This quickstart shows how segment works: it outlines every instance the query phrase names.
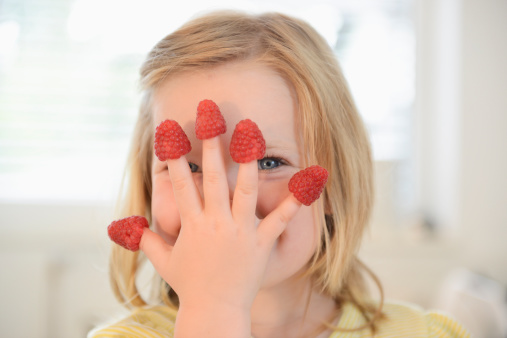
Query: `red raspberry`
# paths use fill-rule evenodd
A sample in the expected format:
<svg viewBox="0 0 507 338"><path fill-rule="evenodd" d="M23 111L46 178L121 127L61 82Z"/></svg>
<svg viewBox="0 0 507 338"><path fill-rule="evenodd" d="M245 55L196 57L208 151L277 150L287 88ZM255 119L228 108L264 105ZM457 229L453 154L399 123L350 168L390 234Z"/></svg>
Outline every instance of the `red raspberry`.
<svg viewBox="0 0 507 338"><path fill-rule="evenodd" d="M212 138L226 132L226 124L225 120L218 107L213 101L209 100L204 100L199 103L197 110L197 114L195 126L195 130L197 138L201 140Z"/></svg>
<svg viewBox="0 0 507 338"><path fill-rule="evenodd" d="M176 159L188 153L191 149L190 141L181 127L175 120L164 120L156 129L154 145L156 155L160 161L164 161L168 159Z"/></svg>
<svg viewBox="0 0 507 338"><path fill-rule="evenodd" d="M112 222L108 227L108 234L111 240L123 247L129 250L134 251L139 250L139 243L140 243L144 228L149 226L147 219L141 216L132 216Z"/></svg>
<svg viewBox="0 0 507 338"><path fill-rule="evenodd" d="M234 161L238 163L244 163L263 158L265 153L266 148L265 141L261 132L256 124L248 118L239 122L236 126L230 144L230 154Z"/></svg>
<svg viewBox="0 0 507 338"><path fill-rule="evenodd" d="M289 181L289 191L293 193L296 198L303 204L308 206L320 197L328 178L328 171L320 166L314 165L296 173Z"/></svg>

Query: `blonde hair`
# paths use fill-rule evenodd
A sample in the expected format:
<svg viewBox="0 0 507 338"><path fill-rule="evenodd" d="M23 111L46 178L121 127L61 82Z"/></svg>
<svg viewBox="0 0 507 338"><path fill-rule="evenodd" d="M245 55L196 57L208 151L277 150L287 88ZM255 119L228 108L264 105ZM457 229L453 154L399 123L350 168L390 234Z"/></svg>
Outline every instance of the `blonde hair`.
<svg viewBox="0 0 507 338"><path fill-rule="evenodd" d="M298 110L296 120L302 132L302 145L305 156L303 165L318 164L328 169L330 175L322 198L314 205L322 239L309 265L306 275L311 276L316 286L339 304L346 301L352 302L360 309L367 321L367 326L373 327L381 309L370 303L362 271L368 272L381 289L377 279L360 261L357 256L363 232L369 220L374 192L372 179L373 173L372 157L367 135L335 56L323 38L311 27L303 21L280 14L249 15L233 12L218 12L206 15L191 21L163 39L152 49L141 69L141 86L144 93L127 167L126 178L126 189L120 217L136 214L145 216L151 221L150 209L151 199L151 170L153 135L152 117L150 102L153 91L167 78L184 71L209 68L231 61L254 60L274 69L292 85L296 93ZM138 253L132 253L114 244L111 259L111 282L117 298L128 306L141 306L147 304L140 296L136 285L136 275L142 261ZM170 306L177 307L177 296L173 293L169 298L170 288L162 291L162 299Z"/></svg>

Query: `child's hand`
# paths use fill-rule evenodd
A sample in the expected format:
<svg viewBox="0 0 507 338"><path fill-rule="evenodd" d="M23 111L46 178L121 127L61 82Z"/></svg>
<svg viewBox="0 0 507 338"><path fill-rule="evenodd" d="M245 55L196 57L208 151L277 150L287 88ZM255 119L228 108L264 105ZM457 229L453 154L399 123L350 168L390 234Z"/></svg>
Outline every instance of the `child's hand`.
<svg viewBox="0 0 507 338"><path fill-rule="evenodd" d="M169 204L159 204L158 209L171 206L174 201L178 209L180 228L175 241L166 242L162 237L146 227L147 223L144 217L130 218L112 223L108 230L111 239L130 250L142 249L160 275L178 294L180 302L176 326L177 331L186 336L208 335L213 332L238 337L249 334L251 306L263 282L265 272L274 243L303 204L309 205L320 196L327 179L327 170L313 165L290 178L288 189L295 195L289 195L273 210L261 220L256 217L258 186L258 169L257 160L264 158L266 146L262 134L255 123L248 119L238 122L230 143L230 155L239 166L236 184L232 195L229 188L219 135L225 132L225 121L218 108L212 101L204 100L199 104L196 124L196 136L203 140L202 155L203 181L202 196L195 183L194 178L185 156L192 148L186 134L175 120L165 120L157 127L154 145L156 155L160 161L167 163L166 181L173 187Z"/></svg>
<svg viewBox="0 0 507 338"><path fill-rule="evenodd" d="M258 167L255 159L239 164L239 170L232 203L230 199L222 151L218 136L203 141L203 200L196 186L185 156L167 162L175 198L181 218L181 229L174 247L169 245L158 235L146 228L139 245L161 276L178 294L180 302L179 316L184 314L188 308L194 315L196 310L240 316L248 322L252 303L260 287L273 245L288 223L298 210L301 204L291 194L261 222L255 217L257 199Z"/></svg>
<svg viewBox="0 0 507 338"><path fill-rule="evenodd" d="M260 286L272 246L289 221L298 210L300 203L291 195L261 222L255 216L258 174L256 161L240 164L232 205L230 199L227 181L219 139L215 138L203 141L203 188L204 200L202 200L193 179L187 162L184 156L176 160L167 160L175 197L181 217L181 229L174 247L165 243L161 237L146 229L141 241L140 246L164 280L175 290L179 297L181 305L190 304L198 305L207 300L216 304L225 304L242 311L248 311Z"/></svg>

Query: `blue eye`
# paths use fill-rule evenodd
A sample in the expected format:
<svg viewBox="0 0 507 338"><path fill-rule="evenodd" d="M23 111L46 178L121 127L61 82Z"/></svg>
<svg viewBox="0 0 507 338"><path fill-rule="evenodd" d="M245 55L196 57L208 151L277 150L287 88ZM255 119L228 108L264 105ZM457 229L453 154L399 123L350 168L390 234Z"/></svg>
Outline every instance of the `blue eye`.
<svg viewBox="0 0 507 338"><path fill-rule="evenodd" d="M283 163L282 159L273 157L266 157L258 161L258 169L261 170L269 170L274 169L282 165Z"/></svg>
<svg viewBox="0 0 507 338"><path fill-rule="evenodd" d="M198 171L199 169L199 167L195 164L191 162L188 163L192 173L194 173Z"/></svg>

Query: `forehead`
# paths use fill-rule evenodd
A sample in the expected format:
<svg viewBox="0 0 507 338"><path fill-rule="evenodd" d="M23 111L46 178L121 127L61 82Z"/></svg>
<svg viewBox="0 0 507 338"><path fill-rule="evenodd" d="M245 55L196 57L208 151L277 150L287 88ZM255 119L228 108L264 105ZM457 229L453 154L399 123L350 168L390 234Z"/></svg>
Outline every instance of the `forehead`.
<svg viewBox="0 0 507 338"><path fill-rule="evenodd" d="M240 120L248 118L257 123L268 142L271 137L290 143L296 141L295 124L296 102L293 87L279 75L269 67L253 62L235 62L210 69L180 73L169 78L155 91L153 103L154 118L156 126L165 119L177 120L190 138L193 131L197 104L204 99L211 99L219 106L226 120L228 128L228 133L232 134L234 127Z"/></svg>

